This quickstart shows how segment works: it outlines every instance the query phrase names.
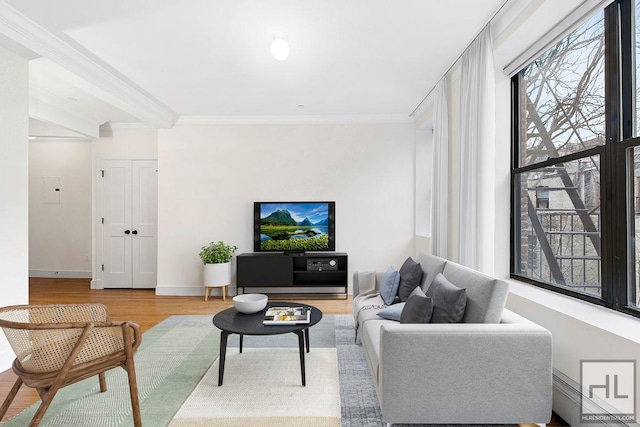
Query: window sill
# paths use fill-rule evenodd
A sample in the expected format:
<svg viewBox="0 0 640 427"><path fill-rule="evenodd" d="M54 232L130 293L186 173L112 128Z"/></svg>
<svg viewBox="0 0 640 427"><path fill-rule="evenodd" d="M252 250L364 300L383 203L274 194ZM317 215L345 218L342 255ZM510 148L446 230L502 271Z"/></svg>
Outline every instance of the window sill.
<svg viewBox="0 0 640 427"><path fill-rule="evenodd" d="M505 279L510 285L510 293L545 307L572 317L578 320L616 335L640 344L640 319L626 314L551 291L512 279Z"/></svg>

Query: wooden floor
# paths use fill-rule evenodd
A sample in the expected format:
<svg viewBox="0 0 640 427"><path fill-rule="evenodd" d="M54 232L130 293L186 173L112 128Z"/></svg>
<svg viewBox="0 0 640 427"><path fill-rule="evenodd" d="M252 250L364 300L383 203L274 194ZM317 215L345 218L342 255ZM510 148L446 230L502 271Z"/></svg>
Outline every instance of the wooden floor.
<svg viewBox="0 0 640 427"><path fill-rule="evenodd" d="M122 289L90 290L90 279L54 279L30 278L29 303L33 305L42 304L85 303L101 303L107 306L110 320L132 320L139 324L143 332L170 316L178 314L212 314L233 306L230 296L224 302L220 296L212 296L205 302L203 297L156 296L154 290L126 290ZM319 308L326 314L351 314L352 300L340 296L312 296L302 299L300 295L292 296L280 296L270 295L270 300L295 301L309 304ZM8 411L5 419L17 414L38 400L38 396L34 389L23 386ZM0 372L0 403L4 400L14 383L16 378L12 371Z"/></svg>
<svg viewBox="0 0 640 427"><path fill-rule="evenodd" d="M30 284L29 303L33 305L42 304L87 303L101 303L107 306L110 320L132 320L139 324L143 332L170 316L178 314L213 314L232 306L231 297L224 301L219 296L211 297L205 302L203 297L156 296L154 290L125 290L121 289L91 290L88 279L54 279L32 278ZM314 296L304 297L300 295L290 296L270 295L270 301L296 301L316 306L326 314L352 314L352 298L346 299L342 296ZM38 395L33 389L23 386L8 411L5 419L14 416L38 400ZM0 372L0 401L4 400L14 383L16 378L12 371ZM548 425L559 426L567 424L555 416L554 420Z"/></svg>

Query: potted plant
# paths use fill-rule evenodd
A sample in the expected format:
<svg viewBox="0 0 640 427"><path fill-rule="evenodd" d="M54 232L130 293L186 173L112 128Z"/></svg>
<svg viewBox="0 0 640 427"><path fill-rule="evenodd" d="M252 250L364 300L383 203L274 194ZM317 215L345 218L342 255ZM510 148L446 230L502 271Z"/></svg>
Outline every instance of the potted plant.
<svg viewBox="0 0 640 427"><path fill-rule="evenodd" d="M232 245L228 245L221 241L216 242L218 243L211 242L206 246L202 247L199 255L204 265L203 284L206 288L205 293L206 300L211 287L223 286L223 298L225 287L229 285L231 281L231 259L237 247Z"/></svg>

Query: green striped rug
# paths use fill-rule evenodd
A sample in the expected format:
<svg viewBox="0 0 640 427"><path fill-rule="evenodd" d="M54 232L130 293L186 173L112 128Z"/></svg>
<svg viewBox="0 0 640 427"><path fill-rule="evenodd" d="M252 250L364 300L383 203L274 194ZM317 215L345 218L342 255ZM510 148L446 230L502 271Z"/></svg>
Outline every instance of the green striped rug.
<svg viewBox="0 0 640 427"><path fill-rule="evenodd" d="M218 356L220 331L211 324L212 315L192 316L172 316L144 333L142 343L135 358L143 424L147 426L166 426ZM133 424L126 371L120 368L106 372L107 392L101 394L97 377L88 379L62 389L58 392L40 425L45 426L111 427L128 426ZM40 403L38 402L4 424L5 427L27 426Z"/></svg>

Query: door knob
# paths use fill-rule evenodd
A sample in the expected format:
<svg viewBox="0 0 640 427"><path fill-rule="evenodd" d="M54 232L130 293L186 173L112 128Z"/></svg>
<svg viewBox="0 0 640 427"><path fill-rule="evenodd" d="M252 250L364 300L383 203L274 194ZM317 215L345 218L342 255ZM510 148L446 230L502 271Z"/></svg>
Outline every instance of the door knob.
<svg viewBox="0 0 640 427"><path fill-rule="evenodd" d="M132 234L137 235L138 233L138 231L137 230L133 230L132 233Z"/></svg>
<svg viewBox="0 0 640 427"><path fill-rule="evenodd" d="M126 230L125 229L124 234L129 235L130 234L130 230Z"/></svg>

